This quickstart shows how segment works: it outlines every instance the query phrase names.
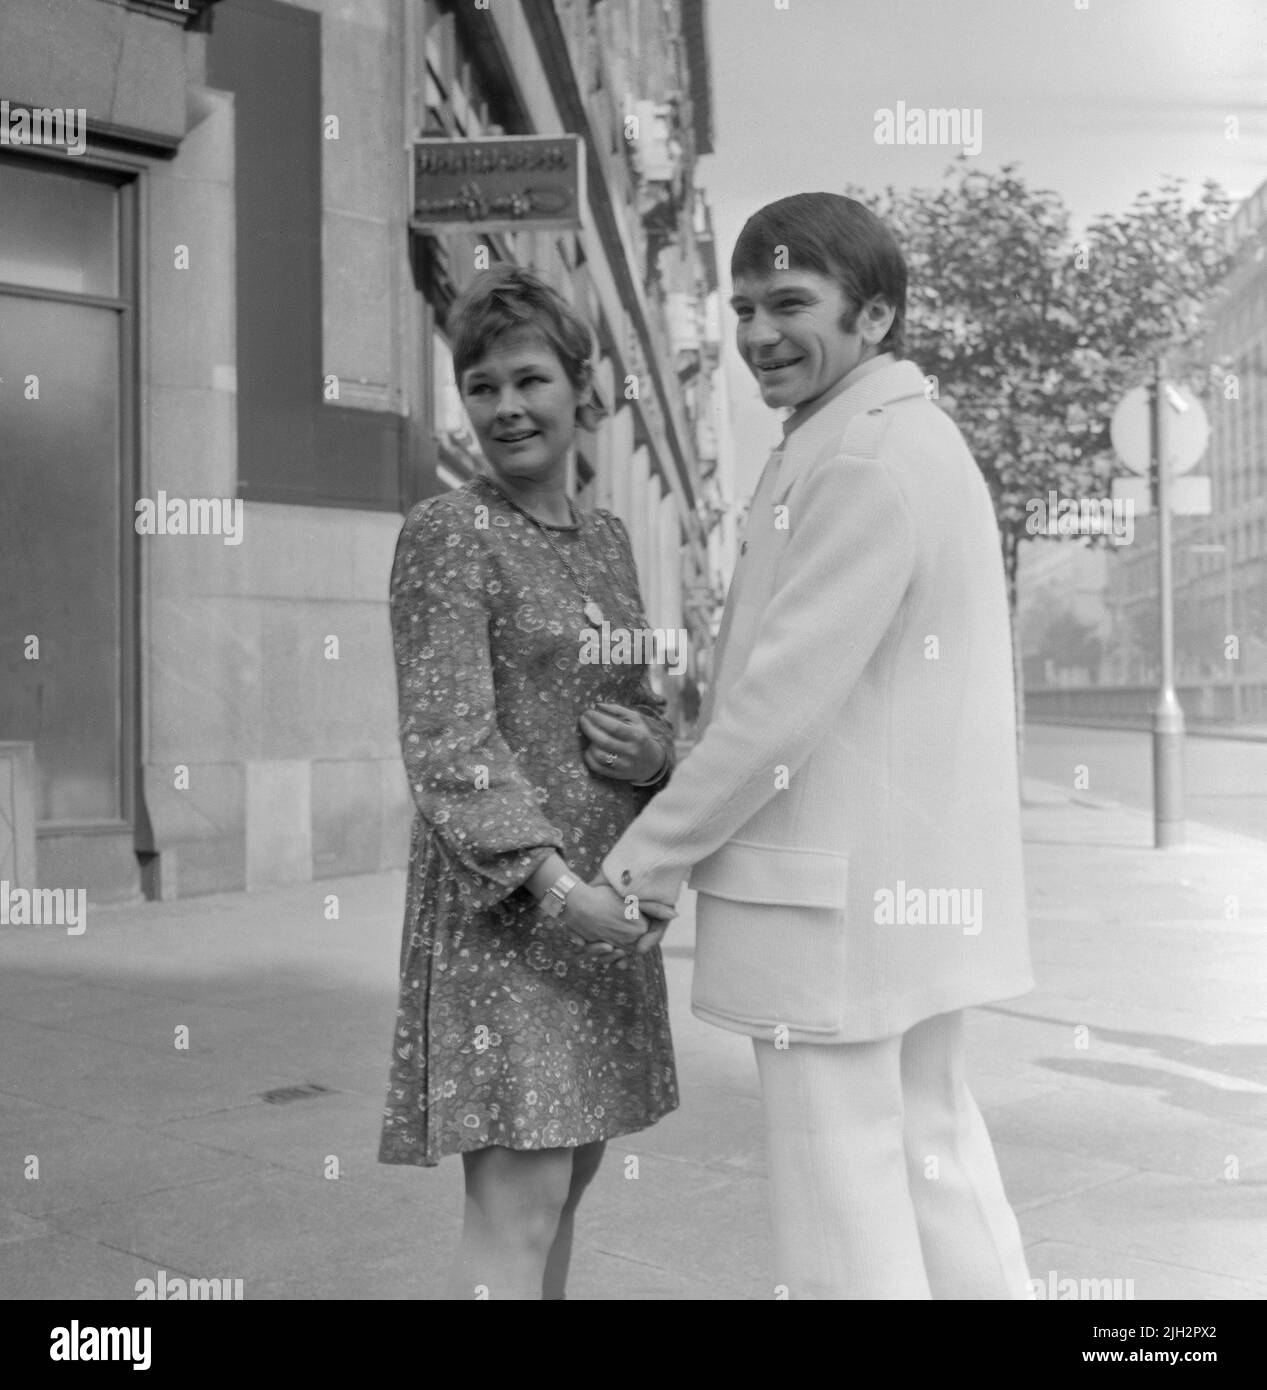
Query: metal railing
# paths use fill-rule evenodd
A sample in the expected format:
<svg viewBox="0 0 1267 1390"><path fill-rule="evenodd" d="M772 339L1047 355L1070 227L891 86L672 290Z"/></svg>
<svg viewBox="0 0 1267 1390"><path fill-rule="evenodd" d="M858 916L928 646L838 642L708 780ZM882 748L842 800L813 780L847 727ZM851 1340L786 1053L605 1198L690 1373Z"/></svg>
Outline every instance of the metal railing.
<svg viewBox="0 0 1267 1390"><path fill-rule="evenodd" d="M1157 700L1157 686L1153 684L1128 686L1076 686L1025 690L1025 711L1028 719L1075 720L1080 719L1115 721L1130 724L1149 721ZM1195 724L1267 724L1267 678L1223 682L1204 682L1176 685L1176 691L1188 722Z"/></svg>

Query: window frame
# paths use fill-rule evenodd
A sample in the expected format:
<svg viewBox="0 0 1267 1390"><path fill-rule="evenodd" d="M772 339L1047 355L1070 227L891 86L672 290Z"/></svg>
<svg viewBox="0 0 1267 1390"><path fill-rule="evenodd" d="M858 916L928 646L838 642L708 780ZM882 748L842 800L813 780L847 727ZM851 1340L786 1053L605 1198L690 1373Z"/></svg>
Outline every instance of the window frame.
<svg viewBox="0 0 1267 1390"><path fill-rule="evenodd" d="M144 250L140 214L148 161L90 144L86 154L74 158L74 174L113 185L117 194L118 296L86 295L0 281L0 295L104 308L117 313L118 357L117 400L118 404L117 477L119 516L115 576L119 587L118 724L116 733L119 762L117 816L91 819L36 820L36 840L55 836L136 834L140 810L141 702L140 641L141 609L139 539L132 521L141 483L142 438L139 383L145 379L140 324L145 318L144 286L140 271ZM0 163L44 162L46 168L64 165L67 156L35 147L15 147L0 153Z"/></svg>

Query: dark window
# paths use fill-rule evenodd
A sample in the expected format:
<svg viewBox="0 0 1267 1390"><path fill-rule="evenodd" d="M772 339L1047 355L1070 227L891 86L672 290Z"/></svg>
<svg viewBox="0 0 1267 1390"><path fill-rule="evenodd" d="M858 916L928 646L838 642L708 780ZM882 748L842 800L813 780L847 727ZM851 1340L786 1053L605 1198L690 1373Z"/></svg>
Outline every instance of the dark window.
<svg viewBox="0 0 1267 1390"><path fill-rule="evenodd" d="M0 422L0 738L34 742L36 758L36 817L43 824L119 823L131 817L133 743L130 673L133 651L131 583L131 422L132 284L124 243L130 239L131 191L115 179L32 158L7 158L0 165Z"/></svg>
<svg viewBox="0 0 1267 1390"><path fill-rule="evenodd" d="M325 403L322 398L321 16L277 0L225 0L215 8L208 48L208 81L235 94L237 377L239 491L244 498L399 510L401 503L402 420L396 415Z"/></svg>

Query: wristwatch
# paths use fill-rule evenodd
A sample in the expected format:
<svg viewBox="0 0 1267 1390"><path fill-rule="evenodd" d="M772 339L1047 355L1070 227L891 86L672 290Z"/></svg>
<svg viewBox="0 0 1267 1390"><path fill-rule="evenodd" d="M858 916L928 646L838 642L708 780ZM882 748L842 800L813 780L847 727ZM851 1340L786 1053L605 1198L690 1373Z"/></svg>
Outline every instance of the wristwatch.
<svg viewBox="0 0 1267 1390"><path fill-rule="evenodd" d="M579 880L569 872L565 872L552 884L539 902L539 911L545 916L552 919L558 919L564 911L568 894L578 885Z"/></svg>

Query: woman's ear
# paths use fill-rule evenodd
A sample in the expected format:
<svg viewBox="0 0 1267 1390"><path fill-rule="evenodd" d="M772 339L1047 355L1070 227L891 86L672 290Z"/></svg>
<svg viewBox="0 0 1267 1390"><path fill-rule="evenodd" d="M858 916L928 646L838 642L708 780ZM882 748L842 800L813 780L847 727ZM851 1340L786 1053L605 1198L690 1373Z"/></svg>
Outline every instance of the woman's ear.
<svg viewBox="0 0 1267 1390"><path fill-rule="evenodd" d="M608 412L599 399L592 387L587 396L578 404L575 417L577 426L589 432L596 431L602 419L606 417Z"/></svg>
<svg viewBox="0 0 1267 1390"><path fill-rule="evenodd" d="M577 426L591 433L596 430L600 422L608 413L598 396L592 364L589 359L585 359L580 363L581 381L577 387L579 397L575 418Z"/></svg>

